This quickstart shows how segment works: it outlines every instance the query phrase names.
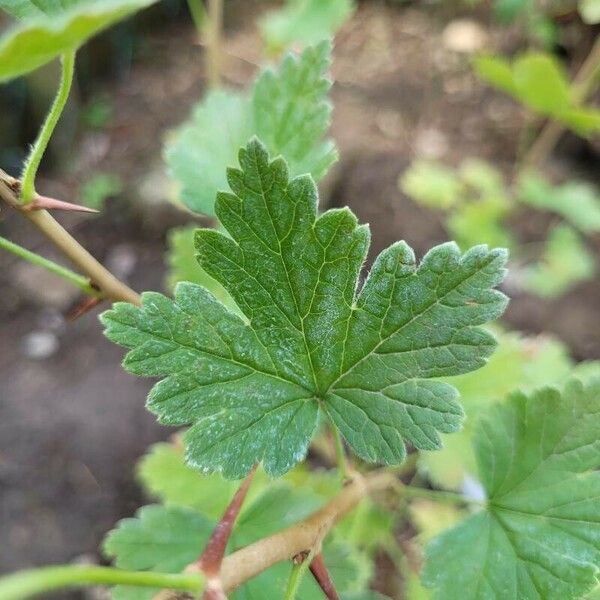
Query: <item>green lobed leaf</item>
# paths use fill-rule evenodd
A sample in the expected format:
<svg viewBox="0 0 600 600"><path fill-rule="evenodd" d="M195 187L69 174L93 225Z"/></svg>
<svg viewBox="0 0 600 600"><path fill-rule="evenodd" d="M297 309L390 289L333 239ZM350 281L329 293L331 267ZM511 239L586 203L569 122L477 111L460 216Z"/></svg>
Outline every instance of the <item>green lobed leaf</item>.
<svg viewBox="0 0 600 600"><path fill-rule="evenodd" d="M600 379L586 386L577 381L569 383L563 392L548 387L529 395L514 393L505 404L499 405L479 423L474 442L481 479L489 497L486 508L429 543L423 577L425 584L436 588L435 598L469 600L500 598L563 600L582 596L597 585L598 565L600 561L600 521L598 507L600 496L600 442L598 435L600 424Z"/></svg>
<svg viewBox="0 0 600 600"><path fill-rule="evenodd" d="M556 297L566 292L575 285L593 277L596 269L596 262L594 256L590 254L579 234L571 227L563 223L556 226L550 231L543 253L538 262L531 265L526 268L523 275L522 287L526 290L545 298L551 298Z"/></svg>
<svg viewBox="0 0 600 600"><path fill-rule="evenodd" d="M35 2L23 0L1 0L0 6L15 16L24 19L0 37L0 82L9 80L22 75L39 67L66 52L75 50L85 43L90 37L140 9L152 4L155 0L67 0L61 3L54 0L39 0Z"/></svg>
<svg viewBox="0 0 600 600"><path fill-rule="evenodd" d="M240 168L228 172L231 193L219 193L215 212L231 238L213 230L199 230L195 236L200 265L227 289L248 321L234 315L202 288L191 284L179 284L173 301L157 293L144 293L142 309L120 302L102 316L108 338L130 349L123 364L129 372L143 376L167 376L151 390L147 404L165 425L193 424L185 437L188 462L204 471L221 470L226 478L241 478L260 460L269 476L280 476L304 458L321 412L326 413L353 449L365 461L397 465L405 458L405 439L421 450L441 447L439 433L458 430L463 415L453 386L431 378L461 374L483 366L495 347L494 337L477 326L501 315L507 303L504 295L493 289L503 278L506 251L478 246L462 255L455 243L434 247L418 265L411 249L403 241L392 245L378 256L363 287L357 295L358 277L369 246L369 232L348 209L336 209L317 216L317 192L311 177L301 176L290 180L284 159L270 161L265 147L255 139L240 151Z"/></svg>
<svg viewBox="0 0 600 600"><path fill-rule="evenodd" d="M276 53L290 47L303 47L320 42L321 40L333 37L337 31L351 15L355 7L353 0L286 0L285 6L278 10L272 11L260 20L260 29L269 52Z"/></svg>
<svg viewBox="0 0 600 600"><path fill-rule="evenodd" d="M253 134L262 139L272 155L284 154L294 175L309 173L318 181L338 157L333 141L323 139L329 125L331 109L327 96L331 84L325 75L329 66L331 47L327 41L305 50L299 57L288 55L277 70L265 69L255 82L249 96L221 90L210 93L195 109L190 121L183 125L165 147L165 158L172 176L181 186L181 201L191 210L214 216L214 200L218 191L227 188L226 168L235 164L239 147L243 146Z"/></svg>

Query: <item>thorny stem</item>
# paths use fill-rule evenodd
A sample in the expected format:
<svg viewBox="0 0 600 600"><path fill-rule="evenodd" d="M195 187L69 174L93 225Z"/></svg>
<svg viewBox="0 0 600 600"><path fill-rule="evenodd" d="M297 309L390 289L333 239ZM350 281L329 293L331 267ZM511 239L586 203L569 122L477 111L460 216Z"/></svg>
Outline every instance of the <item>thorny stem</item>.
<svg viewBox="0 0 600 600"><path fill-rule="evenodd" d="M44 122L23 169L22 178L21 203L26 204L32 201L35 194L35 178L42 158L58 121L66 104L70 91L74 74L75 60L75 51L70 51L61 56L62 73L56 97Z"/></svg>
<svg viewBox="0 0 600 600"><path fill-rule="evenodd" d="M201 573L168 574L164 573L128 571L108 567L79 565L65 565L21 571L0 579L0 599L5 600L22 600L43 593L61 589L85 586L106 585L120 585L175 589L188 591L198 595L204 588L204 579Z"/></svg>
<svg viewBox="0 0 600 600"><path fill-rule="evenodd" d="M328 600L340 600L332 580L325 564L322 553L318 552L309 565L310 570L314 578L325 595Z"/></svg>
<svg viewBox="0 0 600 600"><path fill-rule="evenodd" d="M225 598L225 596L219 576L220 570L227 544L230 538L234 524L239 514L256 471L257 465L255 465L238 489L212 534L195 567L205 574L207 578L207 589L204 595L205 600L221 598Z"/></svg>
<svg viewBox="0 0 600 600"><path fill-rule="evenodd" d="M580 68L573 82L573 101L577 104L583 103L596 87L600 78L600 36L598 36L589 54ZM522 161L522 166L526 168L535 168L542 165L554 148L565 129L564 125L557 121L549 120L529 149Z"/></svg>
<svg viewBox="0 0 600 600"><path fill-rule="evenodd" d="M351 482L324 506L302 521L245 547L224 558L219 575L220 583L224 591L230 592L276 563L293 558L314 548L319 548L320 543L336 523L369 495L381 491L396 489L404 495L415 497L427 497L443 501L482 504L457 494L410 488L401 484L394 473L387 469L381 469L364 476L356 473ZM196 571L177 575L145 572L130 572L112 568L77 566L70 565L25 571L0 579L0 599L5 600L22 600L42 592L81 585L126 585L156 587L190 591L197 594L204 589L204 576Z"/></svg>
<svg viewBox="0 0 600 600"><path fill-rule="evenodd" d="M103 295L90 283L88 279L63 266L26 249L0 236L0 247L35 265L43 268L63 278L79 288L85 293L91 296L98 298Z"/></svg>
<svg viewBox="0 0 600 600"><path fill-rule="evenodd" d="M22 205L19 198L20 182L0 170L0 197L9 205L17 210L30 221L72 262L81 270L100 291L102 296L112 301L122 301L129 302L135 305L141 305L141 299L139 295L119 280L105 268L84 248L45 210L26 210Z"/></svg>
<svg viewBox="0 0 600 600"><path fill-rule="evenodd" d="M207 69L209 84L211 88L215 88L219 87L221 80L222 50L223 4L223 0L208 0L208 20L206 36L207 40Z"/></svg>
<svg viewBox="0 0 600 600"><path fill-rule="evenodd" d="M290 559L312 548L322 540L336 523L369 495L375 492L392 489L397 477L384 468L365 476L356 474L350 483L341 490L337 495L321 508L302 521L245 547L225 557L221 569L220 578L225 591L230 592L276 563Z"/></svg>

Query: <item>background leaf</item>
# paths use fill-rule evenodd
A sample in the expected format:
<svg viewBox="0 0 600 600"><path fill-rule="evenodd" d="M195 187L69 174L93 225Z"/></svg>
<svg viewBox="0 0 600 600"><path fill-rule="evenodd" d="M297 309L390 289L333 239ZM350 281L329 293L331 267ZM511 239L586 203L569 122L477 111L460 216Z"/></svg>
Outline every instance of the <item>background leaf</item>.
<svg viewBox="0 0 600 600"><path fill-rule="evenodd" d="M585 387L578 381L569 383L563 392L548 387L528 396L521 393L513 394L507 403L497 406L478 425L475 441L480 476L488 495L487 507L429 543L423 576L425 583L436 588L436 598L464 600L466 589L473 600L495 597L506 598L561 600L582 596L597 585L596 577L600 560L600 521L597 507L600 496L600 443L597 433L600 423L600 379Z"/></svg>
<svg viewBox="0 0 600 600"><path fill-rule="evenodd" d="M4 0L0 6L15 15L26 19L15 25L0 38L0 82L9 80L24 74L37 68L66 52L75 50L86 42L90 37L140 9L152 4L155 0L73 0L61 3L50 0L42 0L34 2L17 2L13 0Z"/></svg>
<svg viewBox="0 0 600 600"><path fill-rule="evenodd" d="M585 233L600 231L600 195L593 185L576 181L570 181L554 186L547 182L540 174L529 172L519 178L517 191L518 199L522 202L537 209L551 211L562 216L581 231Z"/></svg>
<svg viewBox="0 0 600 600"><path fill-rule="evenodd" d="M105 554L114 558L117 567L130 570L151 571L171 573L179 573L199 556L211 533L214 525L211 520L192 510L183 507L151 505L142 508L137 512L136 517L122 520L115 529L108 534L103 546ZM117 586L111 591L115 600L145 600L153 597L161 590L150 588L138 588L126 586Z"/></svg>
<svg viewBox="0 0 600 600"><path fill-rule="evenodd" d="M227 188L226 170L236 163L238 149L246 143L252 135L258 135L265 143L272 156L283 154L288 162L292 176L308 172L318 181L338 157L332 141L323 139L329 125L331 109L327 99L330 84L325 75L329 67L331 48L326 41L316 46L308 48L298 58L290 55L285 58L277 71L265 69L255 82L249 96L227 91L213 91L195 108L190 121L182 125L165 147L165 158L172 176L179 183L182 202L193 211L214 216L214 203L217 192Z"/></svg>
<svg viewBox="0 0 600 600"><path fill-rule="evenodd" d="M574 366L565 346L556 340L542 337L526 337L513 333L496 332L498 348L485 367L476 372L451 378L447 380L458 389L467 418L461 431L443 437L443 448L435 452L420 452L418 466L437 486L456 491L467 491L469 485L476 481L477 471L475 458L472 447L472 434L479 415L493 403L501 401L505 396L516 389L527 391L543 385L562 384L573 371ZM600 368L596 371L600 376Z"/></svg>
<svg viewBox="0 0 600 600"><path fill-rule="evenodd" d="M182 281L191 282L200 285L210 292L218 300L234 312L238 311L234 301L221 284L207 274L198 263L195 257L194 237L197 226L185 226L170 229L168 233L168 246L166 260L169 269L167 283L168 287L173 291L178 283Z"/></svg>
<svg viewBox="0 0 600 600"><path fill-rule="evenodd" d="M537 113L557 120L581 135L586 135L600 129L600 111L581 106L574 101L571 86L561 66L552 55L536 52L528 52L516 58L512 64L502 58L493 56L483 56L476 59L474 65L475 71L482 80L511 95Z"/></svg>
<svg viewBox="0 0 600 600"><path fill-rule="evenodd" d="M558 296L576 284L591 278L596 270L595 259L587 249L578 233L572 228L565 224L559 224L550 231L543 253L539 260L526 268L522 276L523 280L521 284L524 289L543 297L550 298Z"/></svg>
<svg viewBox="0 0 600 600"><path fill-rule="evenodd" d="M333 37L342 24L350 17L355 7L353 0L286 0L283 8L270 12L260 20L260 28L268 50L272 53L276 53L290 47L303 47L320 42L321 40Z"/></svg>

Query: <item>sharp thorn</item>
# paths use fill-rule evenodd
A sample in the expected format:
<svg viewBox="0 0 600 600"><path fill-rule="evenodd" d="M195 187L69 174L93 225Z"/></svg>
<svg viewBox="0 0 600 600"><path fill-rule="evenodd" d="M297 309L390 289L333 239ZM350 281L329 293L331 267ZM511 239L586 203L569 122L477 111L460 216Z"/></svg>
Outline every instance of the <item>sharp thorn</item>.
<svg viewBox="0 0 600 600"><path fill-rule="evenodd" d="M44 196L36 195L33 201L23 206L22 205L22 210L30 211L35 210L56 210L80 212L97 214L99 211L95 209L68 202Z"/></svg>
<svg viewBox="0 0 600 600"><path fill-rule="evenodd" d="M198 560L198 565L202 572L209 578L218 577L225 551L228 542L236 519L240 511L258 465L255 465L240 486L213 532L203 552Z"/></svg>
<svg viewBox="0 0 600 600"><path fill-rule="evenodd" d="M315 555L309 567L310 570L313 576L325 595L330 600L340 600L340 599L326 566L321 553Z"/></svg>

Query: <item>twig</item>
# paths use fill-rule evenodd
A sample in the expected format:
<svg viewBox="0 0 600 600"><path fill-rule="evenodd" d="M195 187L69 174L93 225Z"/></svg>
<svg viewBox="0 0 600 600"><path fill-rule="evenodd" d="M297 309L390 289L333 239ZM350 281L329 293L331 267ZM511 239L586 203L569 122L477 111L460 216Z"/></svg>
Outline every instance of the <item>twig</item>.
<svg viewBox="0 0 600 600"><path fill-rule="evenodd" d="M223 0L208 0L208 23L206 28L207 48L207 69L209 84L211 88L219 87L221 80L222 52L221 48L222 42L223 12Z"/></svg>
<svg viewBox="0 0 600 600"><path fill-rule="evenodd" d="M220 600L225 597L219 575L226 547L231 535L235 521L238 516L257 468L256 464L237 491L214 530L203 552L197 562L197 566L207 579L207 584L203 600Z"/></svg>
<svg viewBox="0 0 600 600"><path fill-rule="evenodd" d="M10 206L14 208L37 227L63 254L67 258L98 287L103 297L113 301L125 301L137 305L141 305L141 299L139 295L126 285L120 281L105 268L62 227L46 210L35 210L31 211L22 206L18 194L20 187L20 182L0 169L0 197Z"/></svg>
<svg viewBox="0 0 600 600"><path fill-rule="evenodd" d="M365 477L358 475L336 496L320 509L302 521L296 524L237 551L226 557L222 564L220 578L225 591L230 592L276 563L291 559L302 552L307 551L323 538L338 521L366 497L375 492L392 488L396 480L394 473L381 469Z"/></svg>
<svg viewBox="0 0 600 600"><path fill-rule="evenodd" d="M0 599L5 600L22 600L46 592L62 589L94 585L122 585L152 587L159 587L191 591L197 595L204 588L204 579L201 573L172 574L143 571L126 571L108 567L80 565L66 565L21 571L0 579Z"/></svg>
<svg viewBox="0 0 600 600"><path fill-rule="evenodd" d="M300 584L303 578L307 572L308 568L312 561L317 547L313 547L310 552L303 552L296 556L292 559L293 565L288 579L287 588L284 596L284 600L296 600Z"/></svg>
<svg viewBox="0 0 600 600"><path fill-rule="evenodd" d="M565 126L557 121L549 120L544 127L523 158L522 167L529 168L535 168L543 164L556 145L559 139L565 130ZM589 54L580 68L573 82L573 100L577 105L583 102L595 88L600 74L600 36L598 36Z"/></svg>
<svg viewBox="0 0 600 600"><path fill-rule="evenodd" d="M332 581L324 561L321 553L318 553L311 562L309 567L312 574L328 600L340 600L339 596Z"/></svg>
<svg viewBox="0 0 600 600"><path fill-rule="evenodd" d="M95 298L101 297L101 293L92 285L88 279L54 262L24 248L5 238L0 235L0 248L6 250L35 265L45 269L68 281L80 289L85 293Z"/></svg>

